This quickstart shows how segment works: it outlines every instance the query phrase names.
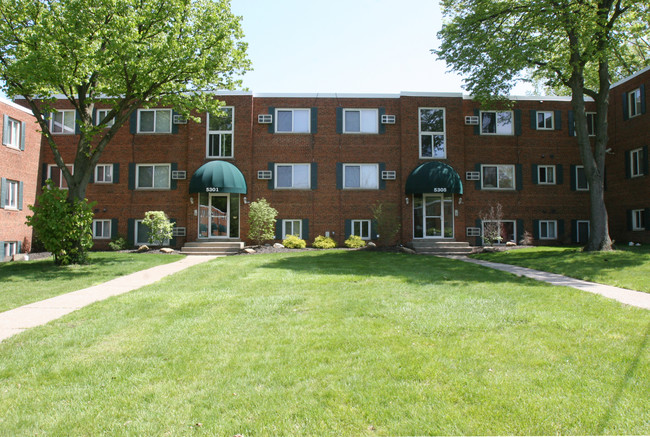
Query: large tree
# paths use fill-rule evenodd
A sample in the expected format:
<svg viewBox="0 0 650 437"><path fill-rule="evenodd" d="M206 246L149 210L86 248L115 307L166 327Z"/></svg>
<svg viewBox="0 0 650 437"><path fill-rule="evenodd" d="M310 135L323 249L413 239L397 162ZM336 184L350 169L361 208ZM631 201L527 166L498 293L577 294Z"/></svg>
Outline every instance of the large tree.
<svg viewBox="0 0 650 437"><path fill-rule="evenodd" d="M650 4L644 0L442 0L446 21L438 35L442 42L439 49L433 51L452 68L466 76L466 89L482 102L492 102L506 96L518 80L525 79L542 81L552 90L570 90L578 145L590 189L591 217L591 234L585 250L611 250L607 212L604 201L604 181L607 140L607 116L611 81L633 73L650 62L649 25ZM585 101L587 96L593 99L596 110L595 137L593 144L588 135Z"/></svg>

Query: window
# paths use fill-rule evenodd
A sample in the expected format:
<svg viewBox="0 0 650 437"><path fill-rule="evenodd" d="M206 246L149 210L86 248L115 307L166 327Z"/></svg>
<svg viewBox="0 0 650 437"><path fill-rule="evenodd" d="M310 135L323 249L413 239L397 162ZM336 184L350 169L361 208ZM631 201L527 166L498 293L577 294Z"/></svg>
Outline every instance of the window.
<svg viewBox="0 0 650 437"><path fill-rule="evenodd" d="M481 111L480 121L481 125L481 134L488 135L513 135L513 111Z"/></svg>
<svg viewBox="0 0 650 437"><path fill-rule="evenodd" d="M643 209L631 210L631 218L632 224L631 229L634 231L645 230L645 210Z"/></svg>
<svg viewBox="0 0 650 437"><path fill-rule="evenodd" d="M572 220L573 225L572 230L572 241L576 243L584 244L588 241L590 234L590 222L587 220Z"/></svg>
<svg viewBox="0 0 650 437"><path fill-rule="evenodd" d="M360 236L363 240L371 240L371 220L351 220L351 231L352 235Z"/></svg>
<svg viewBox="0 0 650 437"><path fill-rule="evenodd" d="M641 90L642 89L638 88L628 93L628 109L630 118L640 115L642 112L642 99Z"/></svg>
<svg viewBox="0 0 650 437"><path fill-rule="evenodd" d="M553 111L537 111L536 116L536 124L537 130L554 130L554 115Z"/></svg>
<svg viewBox="0 0 650 437"><path fill-rule="evenodd" d="M542 240L552 240L557 239L557 221L553 220L539 220L539 238Z"/></svg>
<svg viewBox="0 0 650 437"><path fill-rule="evenodd" d="M343 133L371 133L375 134L378 133L378 109L345 109L343 116Z"/></svg>
<svg viewBox="0 0 650 437"><path fill-rule="evenodd" d="M16 242L4 242L2 249L3 249L3 258L6 257L10 257L18 253L18 243Z"/></svg>
<svg viewBox="0 0 650 437"><path fill-rule="evenodd" d="M136 166L136 189L170 189L170 164L141 164Z"/></svg>
<svg viewBox="0 0 650 437"><path fill-rule="evenodd" d="M66 189L68 188L66 180L61 169L55 164L49 164L47 171L47 179L51 179L54 186L62 189ZM74 169L73 165L66 165L71 174L74 174Z"/></svg>
<svg viewBox="0 0 650 437"><path fill-rule="evenodd" d="M644 153L643 148L639 148L631 151L629 159L630 165L630 176L633 177L643 176L644 172L644 164L643 166Z"/></svg>
<svg viewBox="0 0 650 437"><path fill-rule="evenodd" d="M107 239L111 238L111 219L107 220L93 220L93 238L98 239Z"/></svg>
<svg viewBox="0 0 650 437"><path fill-rule="evenodd" d="M113 164L98 164L95 169L95 177L94 179L95 183L113 183Z"/></svg>
<svg viewBox="0 0 650 437"><path fill-rule="evenodd" d="M515 242L516 228L516 224L514 220L485 220L481 222L482 227L481 232L484 244L504 244L508 242Z"/></svg>
<svg viewBox="0 0 650 437"><path fill-rule="evenodd" d="M546 166L548 165L541 165L537 167L538 175L538 184L545 184L552 185L556 183L555 172L555 165Z"/></svg>
<svg viewBox="0 0 650 437"><path fill-rule="evenodd" d="M25 140L22 137L22 123L7 116L5 116L3 135L3 144L9 147L17 149L21 149L21 143Z"/></svg>
<svg viewBox="0 0 650 437"><path fill-rule="evenodd" d="M50 129L53 134L75 134L75 110L59 110L51 114L51 124Z"/></svg>
<svg viewBox="0 0 650 437"><path fill-rule="evenodd" d="M289 219L291 220L282 220L282 239L286 238L290 235L294 235L302 238L301 228L302 220Z"/></svg>
<svg viewBox="0 0 650 437"><path fill-rule="evenodd" d="M134 240L136 245L150 244L149 241L149 236L150 230L147 226L142 223L142 220L135 220L135 236ZM167 239L162 242L165 246L170 244L170 240Z"/></svg>
<svg viewBox="0 0 650 437"><path fill-rule="evenodd" d="M222 107L220 114L208 114L208 124L206 157L210 158L233 158L234 107Z"/></svg>
<svg viewBox="0 0 650 437"><path fill-rule="evenodd" d="M343 164L343 188L348 189L379 189L378 174L378 164Z"/></svg>
<svg viewBox="0 0 650 437"><path fill-rule="evenodd" d="M276 164L275 169L275 188L300 189L310 189L310 164Z"/></svg>
<svg viewBox="0 0 650 437"><path fill-rule="evenodd" d="M109 109L98 109L96 113L96 125L98 125L102 123L107 116L108 114L111 110ZM112 127L114 123L114 119L111 119L106 122L105 127L107 128Z"/></svg>
<svg viewBox="0 0 650 437"><path fill-rule="evenodd" d="M20 182L9 180L2 178L2 204L0 204L0 207L7 209L19 209L19 190Z"/></svg>
<svg viewBox="0 0 650 437"><path fill-rule="evenodd" d="M420 128L420 158L446 158L445 117L445 108L419 108L420 120L419 124Z"/></svg>
<svg viewBox="0 0 650 437"><path fill-rule="evenodd" d="M138 133L171 133L172 117L172 113L171 109L138 109Z"/></svg>
<svg viewBox="0 0 650 437"><path fill-rule="evenodd" d="M481 165L482 183L482 189L492 189L515 190L515 169L514 165Z"/></svg>
<svg viewBox="0 0 650 437"><path fill-rule="evenodd" d="M585 191L589 190L589 186L584 168L583 166L575 166L575 174L576 190L581 191Z"/></svg>
<svg viewBox="0 0 650 437"><path fill-rule="evenodd" d="M276 133L310 133L310 109L278 109L276 112Z"/></svg>

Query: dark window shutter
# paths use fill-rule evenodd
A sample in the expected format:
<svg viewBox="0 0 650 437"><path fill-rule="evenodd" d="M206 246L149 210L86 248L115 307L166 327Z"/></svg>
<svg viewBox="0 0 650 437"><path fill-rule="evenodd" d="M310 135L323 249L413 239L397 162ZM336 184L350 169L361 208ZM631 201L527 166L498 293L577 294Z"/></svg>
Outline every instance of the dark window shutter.
<svg viewBox="0 0 650 437"><path fill-rule="evenodd" d="M643 150L642 155L642 170L644 175L649 175L649 155L648 146L644 146L642 150Z"/></svg>
<svg viewBox="0 0 650 437"><path fill-rule="evenodd" d="M94 109L92 113L92 116L91 120L93 125L96 126L98 123L98 116L97 118L98 109Z"/></svg>
<svg viewBox="0 0 650 437"><path fill-rule="evenodd" d="M26 129L26 124L25 122L21 122L21 127L20 146L20 150L23 151L25 150L25 146L26 142L25 143Z"/></svg>
<svg viewBox="0 0 650 437"><path fill-rule="evenodd" d="M517 243L523 239L524 229L524 220L522 219L517 219L516 222L516 228L517 226L516 233L516 238L515 243Z"/></svg>
<svg viewBox="0 0 650 437"><path fill-rule="evenodd" d="M170 170L170 189L175 191L178 187L178 182L177 180L172 178L172 176L173 172L178 170L178 163L171 163Z"/></svg>
<svg viewBox="0 0 650 437"><path fill-rule="evenodd" d="M345 239L348 239L352 233L352 220L345 220L345 230L344 235L345 233Z"/></svg>
<svg viewBox="0 0 650 437"><path fill-rule="evenodd" d="M138 110L136 109L130 114L129 123L129 129L131 134L136 134L137 132L137 128Z"/></svg>
<svg viewBox="0 0 650 437"><path fill-rule="evenodd" d="M565 229L564 228L564 220L562 219L558 220L557 221L557 238L558 240L562 240L564 236Z"/></svg>
<svg viewBox="0 0 650 437"><path fill-rule="evenodd" d="M317 187L317 181L318 177L317 168L317 163L313 162L315 163L311 163L311 189L316 191Z"/></svg>
<svg viewBox="0 0 650 437"><path fill-rule="evenodd" d="M135 190L136 180L136 164L134 163L129 163L128 178L128 186L129 190Z"/></svg>
<svg viewBox="0 0 650 437"><path fill-rule="evenodd" d="M336 188L340 190L343 189L343 163L337 162L336 165Z"/></svg>
<svg viewBox="0 0 650 437"><path fill-rule="evenodd" d="M573 110L569 110L568 113L568 130L569 136L575 136L575 125L574 114Z"/></svg>
<svg viewBox="0 0 650 437"><path fill-rule="evenodd" d="M169 246L172 247L176 247L177 243L177 239L176 237L172 237L169 242ZM178 219L173 218L169 218L169 221L173 224L171 225L176 226L177 220Z"/></svg>
<svg viewBox="0 0 650 437"><path fill-rule="evenodd" d="M378 111L378 121L377 119L378 127L378 133L381 134L385 134L386 130L386 126L382 123L381 122L382 115L384 115L386 111L385 112L385 108L381 107L380 107Z"/></svg>
<svg viewBox="0 0 650 437"><path fill-rule="evenodd" d="M516 186L516 190L520 191L523 190L523 173L522 164L516 164L515 167Z"/></svg>
<svg viewBox="0 0 650 437"><path fill-rule="evenodd" d="M476 241L475 245L478 246L483 246L484 242L482 236L482 222L480 219L476 219L476 223L475 221L476 226L479 230L479 233L480 235L476 237Z"/></svg>
<svg viewBox="0 0 650 437"><path fill-rule="evenodd" d="M77 134L77 135L81 133L81 128L80 124L81 120L80 114L78 110L75 110L75 134Z"/></svg>
<svg viewBox="0 0 650 437"><path fill-rule="evenodd" d="M626 151L625 154L625 177L628 179L632 178L631 177L631 151Z"/></svg>
<svg viewBox="0 0 650 437"><path fill-rule="evenodd" d="M47 180L47 176L48 164L44 163L43 165L42 163L41 180L41 186L45 186L46 180Z"/></svg>
<svg viewBox="0 0 650 437"><path fill-rule="evenodd" d="M378 227L377 220L373 220L375 219L371 220L371 233L370 237L372 240L376 240L380 237L379 236L377 232Z"/></svg>
<svg viewBox="0 0 650 437"><path fill-rule="evenodd" d="M533 110L531 110L529 111L530 117L530 126L531 130L537 130L537 119L536 121L537 115L537 111Z"/></svg>
<svg viewBox="0 0 650 437"><path fill-rule="evenodd" d="M623 114L623 120L628 120L629 118L629 113L628 96L627 92L623 92L622 94Z"/></svg>
<svg viewBox="0 0 650 437"><path fill-rule="evenodd" d="M645 90L645 86L643 83L640 87L641 105L641 114L645 114L646 112L646 103Z"/></svg>
<svg viewBox="0 0 650 437"><path fill-rule="evenodd" d="M312 106L310 114L311 118L311 133L316 135L317 131L317 108Z"/></svg>
<svg viewBox="0 0 650 437"><path fill-rule="evenodd" d="M302 228L302 234L301 238L305 240L308 240L309 238L309 219L303 219L301 224Z"/></svg>
<svg viewBox="0 0 650 437"><path fill-rule="evenodd" d="M170 120L171 124L171 133L174 134L178 134L179 129L179 125L174 123L173 120L175 115L181 115L176 112L177 111L172 110L172 119Z"/></svg>
<svg viewBox="0 0 650 437"><path fill-rule="evenodd" d="M557 164L556 167L556 184L559 185L563 184L563 165L561 164Z"/></svg>
<svg viewBox="0 0 650 437"><path fill-rule="evenodd" d="M480 135L481 120L480 119L480 110L477 108L475 108L474 111L474 115L478 117L479 117L479 124L475 125L474 124L473 131L474 135Z"/></svg>
<svg viewBox="0 0 650 437"><path fill-rule="evenodd" d="M572 191L576 191L577 187L576 172L576 165L570 165L570 188Z"/></svg>
<svg viewBox="0 0 650 437"><path fill-rule="evenodd" d="M272 178L268 180L267 187L270 191L274 189L274 179L276 178L275 169L275 163L273 162L268 162L268 166L267 167L270 172L271 170Z"/></svg>
<svg viewBox="0 0 650 437"><path fill-rule="evenodd" d="M282 240L282 221L281 219L277 219L276 221L275 232L275 239L278 240Z"/></svg>
<svg viewBox="0 0 650 437"><path fill-rule="evenodd" d="M572 243L577 243L578 241L578 237L577 220L573 219L571 221L571 239Z"/></svg>
<svg viewBox="0 0 650 437"><path fill-rule="evenodd" d="M378 165L378 171L379 185L378 185L380 190L385 190L386 188L386 181L382 179L381 174L382 176L382 172L386 170L386 164L382 162L381 161Z"/></svg>
<svg viewBox="0 0 650 437"><path fill-rule="evenodd" d="M478 163L476 164L475 165L475 172L476 170L479 174L479 178L476 182L475 180L475 189L477 190L481 190L482 188L482 178L481 165L482 164Z"/></svg>
<svg viewBox="0 0 650 437"><path fill-rule="evenodd" d="M130 246L134 246L136 241L135 234L135 219L129 218L127 221L127 242L128 242Z"/></svg>
<svg viewBox="0 0 650 437"><path fill-rule="evenodd" d="M646 231L650 231L650 207L646 208L644 213L645 215L645 220L644 227Z"/></svg>
<svg viewBox="0 0 650 437"><path fill-rule="evenodd" d="M7 185L6 178L0 178L0 208L4 208L5 207L6 197L6 190Z"/></svg>
<svg viewBox="0 0 650 437"><path fill-rule="evenodd" d="M119 182L119 163L113 163L113 182L114 184L118 184Z"/></svg>
<svg viewBox="0 0 650 437"><path fill-rule="evenodd" d="M539 220L533 220L533 237L535 240L539 240L539 234L540 236L539 229Z"/></svg>
<svg viewBox="0 0 650 437"><path fill-rule="evenodd" d="M24 183L21 181L19 181L18 186L18 198L17 200L18 202L17 207L18 205L18 210L23 210L23 191Z"/></svg>
<svg viewBox="0 0 650 437"><path fill-rule="evenodd" d="M111 238L114 239L118 237L118 219L116 218L112 219L111 220Z"/></svg>
<svg viewBox="0 0 650 437"><path fill-rule="evenodd" d="M17 246L16 253L22 253L22 242L18 241L17 242Z"/></svg>
<svg viewBox="0 0 650 437"><path fill-rule="evenodd" d="M515 109L514 112L515 132L516 137L517 136L521 136L522 132L522 111L519 109Z"/></svg>
<svg viewBox="0 0 650 437"><path fill-rule="evenodd" d="M555 120L554 121L555 126L555 130L561 130L562 128L562 124L561 117L562 111L558 110L557 109L554 113Z"/></svg>
<svg viewBox="0 0 650 437"><path fill-rule="evenodd" d="M90 178L89 183L95 183L95 179L96 167L94 167L91 172L91 174Z"/></svg>
<svg viewBox="0 0 650 437"><path fill-rule="evenodd" d="M268 107L268 113L272 115L272 121L268 126L268 133L272 134L275 132L276 116L275 111L275 107L270 107L272 106Z"/></svg>
<svg viewBox="0 0 650 437"><path fill-rule="evenodd" d="M632 210L626 210L627 226L627 230L630 231L632 230L633 226L633 214Z"/></svg>
<svg viewBox="0 0 650 437"><path fill-rule="evenodd" d="M336 111L336 133L338 134L342 134L343 130L343 108L337 106Z"/></svg>
<svg viewBox="0 0 650 437"><path fill-rule="evenodd" d="M538 165L534 164L532 164L532 178L533 184L538 184Z"/></svg>

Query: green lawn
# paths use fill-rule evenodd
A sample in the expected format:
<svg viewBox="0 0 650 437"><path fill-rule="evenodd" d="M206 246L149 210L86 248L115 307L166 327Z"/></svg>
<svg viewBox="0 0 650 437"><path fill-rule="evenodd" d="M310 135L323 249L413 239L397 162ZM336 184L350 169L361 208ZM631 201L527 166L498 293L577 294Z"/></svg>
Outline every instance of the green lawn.
<svg viewBox="0 0 650 437"><path fill-rule="evenodd" d="M554 247L540 247L519 249L502 252L478 254L471 257L490 261L516 265L560 274L580 279L646 292L650 292L650 247L630 247L624 246L618 250L610 252L582 252L580 248Z"/></svg>
<svg viewBox="0 0 650 437"><path fill-rule="evenodd" d="M35 261L0 263L0 312L69 292L96 285L114 278L159 265L179 260L183 257L178 255L124 253L104 252L91 252L89 255L90 265L74 265L62 267L56 267L52 258Z"/></svg>
<svg viewBox="0 0 650 437"><path fill-rule="evenodd" d="M629 307L593 294L545 284L458 261L434 257L359 251L323 251L221 258L176 274L148 287L98 303L39 328L31 329L0 344L0 435L245 435L461 435L650 434L650 311Z"/></svg>

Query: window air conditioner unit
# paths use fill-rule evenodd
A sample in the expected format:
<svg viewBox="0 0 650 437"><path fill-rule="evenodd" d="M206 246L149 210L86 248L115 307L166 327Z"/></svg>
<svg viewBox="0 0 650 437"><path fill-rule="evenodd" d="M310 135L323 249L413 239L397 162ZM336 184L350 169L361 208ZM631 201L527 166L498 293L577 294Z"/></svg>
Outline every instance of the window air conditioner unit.
<svg viewBox="0 0 650 437"><path fill-rule="evenodd" d="M261 124L271 124L273 121L273 115L271 114L259 114L258 117L258 123Z"/></svg>
<svg viewBox="0 0 650 437"><path fill-rule="evenodd" d="M173 227L172 230L172 236L177 237L182 237L186 236L186 227Z"/></svg>
<svg viewBox="0 0 650 437"><path fill-rule="evenodd" d="M389 115L383 114L381 117L381 123L384 124L395 124L396 120L396 116L394 115Z"/></svg>
<svg viewBox="0 0 650 437"><path fill-rule="evenodd" d="M258 179L263 180L271 180L272 178L272 171L268 170L261 170L257 172L258 176Z"/></svg>
<svg viewBox="0 0 650 437"><path fill-rule="evenodd" d="M476 227L467 227L466 230L466 236L471 237L477 237L481 235L481 231L480 228Z"/></svg>
<svg viewBox="0 0 650 437"><path fill-rule="evenodd" d="M175 115L173 115L173 124L187 124L188 122L187 118L177 114Z"/></svg>
<svg viewBox="0 0 650 437"><path fill-rule="evenodd" d="M480 172L476 171L467 171L466 174L466 180L475 181L481 180L480 179Z"/></svg>
<svg viewBox="0 0 650 437"><path fill-rule="evenodd" d="M479 117L477 116L465 116L465 125L479 125Z"/></svg>
<svg viewBox="0 0 650 437"><path fill-rule="evenodd" d="M185 180L186 178L186 171L172 171L172 179L175 180Z"/></svg>
<svg viewBox="0 0 650 437"><path fill-rule="evenodd" d="M382 180L395 180L396 178L396 171L382 171L382 172L381 176Z"/></svg>

